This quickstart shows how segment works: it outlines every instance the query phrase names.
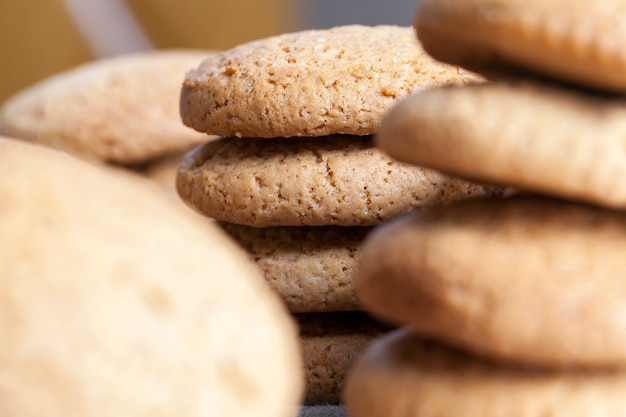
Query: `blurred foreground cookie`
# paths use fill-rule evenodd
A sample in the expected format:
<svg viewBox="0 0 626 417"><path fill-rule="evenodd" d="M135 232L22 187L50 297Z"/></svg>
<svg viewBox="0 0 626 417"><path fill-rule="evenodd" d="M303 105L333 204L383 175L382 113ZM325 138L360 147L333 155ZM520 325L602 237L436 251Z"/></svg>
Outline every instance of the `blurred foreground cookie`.
<svg viewBox="0 0 626 417"><path fill-rule="evenodd" d="M373 315L398 324L405 324L422 333L468 349L482 355L518 363L550 367L581 366L589 367L622 366L626 363L626 286L621 278L626 275L626 213L541 198L511 198L498 200L466 201L408 215L380 226L367 237L362 249L356 284L360 301Z"/></svg>
<svg viewBox="0 0 626 417"><path fill-rule="evenodd" d="M494 83L454 88L443 88L416 94L402 102L389 113L376 137L377 145L392 157L402 161L432 168L448 174L480 181L503 184L561 197L589 202L610 207L626 208L626 101L621 97L606 97L548 85L548 84L521 83Z"/></svg>
<svg viewBox="0 0 626 417"><path fill-rule="evenodd" d="M303 356L306 386L304 404L308 405L317 404L339 404L341 400L341 393L343 389L345 376L355 361L373 340L391 330L393 328L379 322L362 312L299 314L294 315L299 327Z"/></svg>
<svg viewBox="0 0 626 417"><path fill-rule="evenodd" d="M167 154L187 150L193 146L207 141L208 137L184 126L180 120L179 105L180 90L186 71L196 67L201 61L214 53L207 51L167 50L139 53L91 62L46 79L9 99L0 110L0 134L57 148L89 159L127 165L138 165Z"/></svg>
<svg viewBox="0 0 626 417"><path fill-rule="evenodd" d="M425 50L438 60L486 73L518 68L580 85L609 91L626 92L626 52L623 47L626 40L626 28L622 22L626 11L626 3L620 0L609 0L598 2L583 0L524 1L520 0L424 0L420 6L415 21L417 32Z"/></svg>
<svg viewBox="0 0 626 417"><path fill-rule="evenodd" d="M553 417L618 416L626 414L626 402L623 394L626 389L626 371L576 370L552 371L523 368L483 361L467 354L420 338L405 329L399 329L372 343L353 366L346 378L343 398L350 417L406 417L425 416L452 417L497 417L508 415L531 417Z"/></svg>
<svg viewBox="0 0 626 417"><path fill-rule="evenodd" d="M154 184L120 170L89 164L52 149L0 138L0 263L2 270L0 277L0 332L4 341L0 344L0 408L6 416L38 417L42 415L83 417L167 415L208 416L294 416L301 397L302 377L300 353L295 325L243 253L224 233L185 210Z"/></svg>
<svg viewBox="0 0 626 417"><path fill-rule="evenodd" d="M180 105L183 122L201 132L228 137L262 137L323 136L331 134L365 135L375 133L384 114L397 100L412 92L445 84L463 84L482 81L482 77L454 66L443 64L434 60L422 50L417 41L412 27L350 25L321 30L296 32L250 42L220 53L206 60L196 69L187 74L182 90Z"/></svg>
<svg viewBox="0 0 626 417"><path fill-rule="evenodd" d="M426 206L474 197L503 195L503 187L485 186L442 175L434 171L397 162L375 147L372 136L331 135L326 137L299 139L275 138L220 138L195 149L187 154L180 167L177 179L178 193L185 202L206 216L226 222L257 227L280 226L371 226L408 211Z"/></svg>

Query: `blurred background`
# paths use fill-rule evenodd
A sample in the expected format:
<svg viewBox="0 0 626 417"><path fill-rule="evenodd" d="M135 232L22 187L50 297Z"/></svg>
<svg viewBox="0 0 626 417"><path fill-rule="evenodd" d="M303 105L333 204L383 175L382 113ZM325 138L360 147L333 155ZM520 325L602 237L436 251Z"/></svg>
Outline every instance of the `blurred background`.
<svg viewBox="0 0 626 417"><path fill-rule="evenodd" d="M97 58L156 48L196 48L217 50L229 48L247 41L286 32L359 23L369 25L384 24L411 25L420 0L24 0L0 0L0 54L2 61L0 68L0 103L18 91L50 75Z"/></svg>

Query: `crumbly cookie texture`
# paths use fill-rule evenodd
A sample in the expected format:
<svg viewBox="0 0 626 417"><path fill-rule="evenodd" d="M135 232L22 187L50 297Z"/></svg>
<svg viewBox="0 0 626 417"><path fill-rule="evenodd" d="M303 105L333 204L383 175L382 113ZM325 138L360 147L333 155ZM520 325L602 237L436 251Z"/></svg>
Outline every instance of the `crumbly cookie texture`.
<svg viewBox="0 0 626 417"><path fill-rule="evenodd" d="M488 357L521 364L548 367L605 367L626 365L626 285L618 277L626 275L626 213L567 202L536 197L513 197L508 199L465 201L408 215L380 226L367 237L362 248L357 277L358 296L364 307L373 314Z"/></svg>
<svg viewBox="0 0 626 417"><path fill-rule="evenodd" d="M620 0L611 0L592 2L585 0L471 0L467 1L445 0L424 0L421 4L415 19L415 27L425 50L439 60L492 75L501 72L522 70L587 87L617 92L626 92L626 53L623 46L626 41L626 28L623 23L623 17L626 13L626 3Z"/></svg>
<svg viewBox="0 0 626 417"><path fill-rule="evenodd" d="M294 315L299 327L306 387L305 392L304 404L309 405L318 404L337 404L341 402L341 393L343 389L345 375L358 357L371 342L393 328L374 319L365 313L361 312L344 312L342 313L320 313L298 314Z"/></svg>
<svg viewBox="0 0 626 417"><path fill-rule="evenodd" d="M192 146L208 140L207 136L185 126L181 123L178 105L181 87L186 71L195 67L214 52L189 50L165 50L132 54L90 62L48 78L17 94L4 103L0 111L0 134L41 144L66 151L93 160L124 164L140 164L168 153L187 150Z"/></svg>
<svg viewBox="0 0 626 417"><path fill-rule="evenodd" d="M222 138L206 144L189 153L181 164L177 178L178 193L186 203L207 216L221 221L257 227L282 226L317 226L328 225L351 226L372 226L405 212L430 205L444 203L466 198L502 195L504 187L486 186L446 176L435 171L397 162L374 146L371 136L356 137L343 135L333 135L317 138L298 139L280 138L269 139L255 138Z"/></svg>
<svg viewBox="0 0 626 417"><path fill-rule="evenodd" d="M337 133L342 134L364 135L375 133L385 112L399 99L414 91L447 84L462 84L482 81L481 77L468 71L436 61L422 50L411 27L351 25L322 30L296 32L251 42L220 53L187 74L181 93L181 113L184 123L200 131L223 136L262 137L321 136Z"/></svg>
<svg viewBox="0 0 626 417"><path fill-rule="evenodd" d="M343 396L350 417L397 417L420 416L457 417L497 417L508 415L513 411L516 417L584 417L592 415L604 417L624 415L626 408L622 393L626 390L626 374L623 369L611 370L572 370L555 371L524 368L484 361L460 351L452 349L429 340L425 340L405 329L398 329L372 342L354 363L346 378Z"/></svg>
<svg viewBox="0 0 626 417"><path fill-rule="evenodd" d="M405 162L427 167L455 176L493 183L498 183L549 195L615 208L626 208L626 103L622 98L588 93L551 84L517 81L505 83L485 83L481 85L437 89L416 94L404 100L389 112L376 139L376 144L392 157Z"/></svg>
<svg viewBox="0 0 626 417"><path fill-rule="evenodd" d="M0 263L2 270L0 277L0 334L4 335L0 348L1 385L0 406L3 415L29 417L52 416L104 417L109 416L239 416L292 417L301 399L303 377L296 325L244 253L225 233L172 200L159 186L139 176L105 166L88 163L46 147L0 138Z"/></svg>
<svg viewBox="0 0 626 417"><path fill-rule="evenodd" d="M259 228L228 223L219 223L221 227L245 249L261 270L270 287L283 299L289 311L298 313L307 312L352 311L361 309L356 293L355 283L356 269L360 251L360 245L371 228L367 227L318 226L314 227L275 227Z"/></svg>

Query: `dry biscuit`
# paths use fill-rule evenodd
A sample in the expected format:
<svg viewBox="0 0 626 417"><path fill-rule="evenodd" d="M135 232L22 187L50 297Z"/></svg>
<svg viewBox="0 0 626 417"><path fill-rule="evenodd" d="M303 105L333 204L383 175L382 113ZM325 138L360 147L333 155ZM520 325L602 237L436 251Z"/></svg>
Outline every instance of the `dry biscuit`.
<svg viewBox="0 0 626 417"><path fill-rule="evenodd" d="M124 171L87 163L61 152L24 142L0 139L0 260L0 333L4 339L0 346L1 391L0 408L5 416L41 417L78 416L89 417L122 416L245 416L290 417L295 415L302 389L301 353L293 320L237 245L215 226L206 222L171 200L155 183Z"/></svg>
<svg viewBox="0 0 626 417"><path fill-rule="evenodd" d="M405 329L399 329L384 336L372 343L355 363L347 375L343 397L348 414L353 417L418 417L426 416L449 417L496 417L507 416L530 417L580 417L593 416L600 417L621 416L626 414L626 402L623 394L626 390L626 373L622 370L607 371L597 370L576 370L552 371L523 368L483 361L467 354L418 337Z"/></svg>
<svg viewBox="0 0 626 417"><path fill-rule="evenodd" d="M626 365L626 284L619 277L626 275L626 213L549 199L513 197L509 199L465 201L408 215L381 226L369 234L362 247L357 276L357 292L363 306L374 315L396 323L409 325L417 331L465 348L482 355L523 364L551 367L580 366L593 367Z"/></svg>
<svg viewBox="0 0 626 417"><path fill-rule="evenodd" d="M336 404L340 402L345 376L355 360L374 339L391 330L391 326L379 322L362 312L345 312L339 313L298 314L294 315L299 326L305 374L305 395L304 404Z"/></svg>
<svg viewBox="0 0 626 417"><path fill-rule="evenodd" d="M263 273L266 280L274 291L281 296L289 311L295 313L359 310L361 307L356 296L355 277L361 243L371 228L361 227L320 226L316 227L280 227L258 228L227 223L219 224L248 252Z"/></svg>
<svg viewBox="0 0 626 417"><path fill-rule="evenodd" d="M385 112L399 99L414 91L446 84L460 84L483 81L475 74L434 60L420 48L412 27L382 26L371 27L352 25L320 30L314 30L285 34L244 44L207 59L195 70L188 73L181 93L181 114L184 123L200 131L221 136L258 137L324 136L331 134L365 135L375 133Z"/></svg>
<svg viewBox="0 0 626 417"><path fill-rule="evenodd" d="M467 1L445 0L424 0L420 6L415 21L417 32L425 50L439 60L489 74L517 68L584 86L618 92L626 92L626 54L623 45L626 40L626 28L623 24L623 17L626 13L626 3L619 0L609 0L594 2L586 0L555 0L551 1L533 0L471 0Z"/></svg>
<svg viewBox="0 0 626 417"><path fill-rule="evenodd" d="M0 134L30 141L67 151L90 159L129 165L142 163L165 154L184 150L208 140L206 136L184 126L181 121L178 106L181 87L186 71L196 66L213 51L164 50L131 54L87 63L44 80L9 99L0 110Z"/></svg>
<svg viewBox="0 0 626 417"><path fill-rule="evenodd" d="M626 208L626 101L620 97L606 97L543 84L518 82L514 83L494 83L454 88L443 88L417 94L403 101L389 113L376 137L377 145L393 158L431 168L456 176L506 185L570 199L580 200L610 207Z"/></svg>
<svg viewBox="0 0 626 417"><path fill-rule="evenodd" d="M298 140L283 138L224 138L213 141L195 149L187 155L180 168L177 179L177 189L183 200L198 211L209 217L226 222L257 227L280 226L316 226L327 225L350 226L371 226L402 213L422 207L466 198L499 195L504 192L502 187L485 186L445 176L434 171L397 162L375 147L371 136L332 135L323 137Z"/></svg>

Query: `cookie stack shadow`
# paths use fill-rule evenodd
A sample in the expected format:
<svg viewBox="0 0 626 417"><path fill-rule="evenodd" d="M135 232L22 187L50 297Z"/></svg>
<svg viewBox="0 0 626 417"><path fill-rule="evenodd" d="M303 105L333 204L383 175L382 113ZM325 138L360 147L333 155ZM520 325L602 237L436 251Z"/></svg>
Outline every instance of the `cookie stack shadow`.
<svg viewBox="0 0 626 417"><path fill-rule="evenodd" d="M416 29L425 50L437 59L490 76L490 82L477 85L436 88L402 99L385 117L375 140L377 146L396 160L433 169L462 178L513 187L521 192L511 198L462 201L400 216L377 227L364 240L356 279L357 293L365 309L373 316L401 327L373 342L354 364L347 376L343 398L351 417L406 416L613 416L626 414L626 261L626 152L626 85L622 76L626 56L615 39L624 39L615 23L624 9L615 3L598 5L587 2L504 2L496 8L487 0L465 2L425 0L416 14ZM577 27L598 30L593 36L573 36Z"/></svg>
<svg viewBox="0 0 626 417"><path fill-rule="evenodd" d="M187 75L181 94L181 112L184 123L199 131L221 137L188 153L179 169L176 186L182 199L201 214L214 219L246 250L263 272L266 280L281 297L299 324L306 383L305 404L338 404L345 373L367 344L392 328L368 315L356 297L354 281L361 243L374 226L409 211L468 198L502 196L504 188L461 180L391 159L374 146L373 138L386 111L401 98L435 86L483 82L481 77L457 67L436 62L420 50L412 28L387 26L349 26L286 34L241 45L212 57Z"/></svg>

